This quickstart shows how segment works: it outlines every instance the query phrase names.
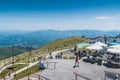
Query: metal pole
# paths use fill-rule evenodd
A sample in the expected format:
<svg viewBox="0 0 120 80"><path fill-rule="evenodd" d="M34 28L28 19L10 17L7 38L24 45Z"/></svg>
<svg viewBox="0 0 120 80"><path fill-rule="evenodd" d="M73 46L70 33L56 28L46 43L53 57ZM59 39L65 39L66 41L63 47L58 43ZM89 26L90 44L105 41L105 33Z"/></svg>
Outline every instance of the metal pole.
<svg viewBox="0 0 120 80"><path fill-rule="evenodd" d="M13 66L14 68L14 45L12 45L12 54Z"/></svg>
<svg viewBox="0 0 120 80"><path fill-rule="evenodd" d="M29 45L28 49L29 47L28 58L28 65L29 67L29 58L31 55L31 45ZM29 72L31 71L28 71L28 80L30 80L29 75L30 77L30 73ZM28 67L26 68L28 69Z"/></svg>
<svg viewBox="0 0 120 80"><path fill-rule="evenodd" d="M54 62L54 69L56 69L56 62Z"/></svg>
<svg viewBox="0 0 120 80"><path fill-rule="evenodd" d="M77 80L77 74L75 74L75 79Z"/></svg>
<svg viewBox="0 0 120 80"><path fill-rule="evenodd" d="M15 57L14 52L14 45L12 45L12 49L13 59L13 72L14 72L15 64L15 60L14 57L15 59L14 55ZM13 79L14 80L15 80L15 75L14 73Z"/></svg>
<svg viewBox="0 0 120 80"><path fill-rule="evenodd" d="M29 61L29 51L28 53L28 62L27 69L28 71ZM28 80L29 80L29 70L28 72ZM27 46L27 49L29 49L29 46Z"/></svg>
<svg viewBox="0 0 120 80"><path fill-rule="evenodd" d="M105 79L103 80L106 80L106 71L105 73L105 77L104 75Z"/></svg>
<svg viewBox="0 0 120 80"><path fill-rule="evenodd" d="M40 74L39 76L39 80L40 80Z"/></svg>

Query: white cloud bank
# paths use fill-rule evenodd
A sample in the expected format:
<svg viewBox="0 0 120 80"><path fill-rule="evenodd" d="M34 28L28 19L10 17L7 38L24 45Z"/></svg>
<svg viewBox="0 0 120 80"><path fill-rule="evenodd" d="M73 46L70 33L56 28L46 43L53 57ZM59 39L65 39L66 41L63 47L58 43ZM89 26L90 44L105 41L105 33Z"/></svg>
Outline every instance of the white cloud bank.
<svg viewBox="0 0 120 80"><path fill-rule="evenodd" d="M102 20L104 20L115 19L115 17L111 17L105 16L97 16L99 17L95 17L95 19Z"/></svg>

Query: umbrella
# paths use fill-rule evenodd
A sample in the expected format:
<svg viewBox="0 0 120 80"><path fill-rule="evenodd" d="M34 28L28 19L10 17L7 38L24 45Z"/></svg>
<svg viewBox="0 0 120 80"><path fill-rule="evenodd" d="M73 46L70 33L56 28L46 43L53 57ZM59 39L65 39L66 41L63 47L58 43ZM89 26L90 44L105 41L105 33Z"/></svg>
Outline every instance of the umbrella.
<svg viewBox="0 0 120 80"><path fill-rule="evenodd" d="M97 42L92 45L96 46L100 46L103 47L101 46L107 47L107 44L105 44L101 42Z"/></svg>
<svg viewBox="0 0 120 80"><path fill-rule="evenodd" d="M87 49L94 50L102 50L102 46L98 46L92 45L90 46L88 46Z"/></svg>
<svg viewBox="0 0 120 80"><path fill-rule="evenodd" d="M79 48L89 46L91 45L87 43L79 43L81 44L77 44L78 49Z"/></svg>
<svg viewBox="0 0 120 80"><path fill-rule="evenodd" d="M109 48L107 51L112 53L115 54L119 54L120 56L120 49L113 48Z"/></svg>
<svg viewBox="0 0 120 80"><path fill-rule="evenodd" d="M112 48L120 49L120 44L111 46L109 47Z"/></svg>
<svg viewBox="0 0 120 80"><path fill-rule="evenodd" d="M102 50L104 48L102 47L107 47L107 45L103 43L99 42L97 42L93 44L92 45L87 47L88 49L95 50Z"/></svg>

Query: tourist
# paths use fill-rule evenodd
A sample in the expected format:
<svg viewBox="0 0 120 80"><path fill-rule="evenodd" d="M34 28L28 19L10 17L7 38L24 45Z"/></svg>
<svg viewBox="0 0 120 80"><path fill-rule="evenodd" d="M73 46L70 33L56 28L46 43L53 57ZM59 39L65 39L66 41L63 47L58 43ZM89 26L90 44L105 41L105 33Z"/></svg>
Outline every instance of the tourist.
<svg viewBox="0 0 120 80"><path fill-rule="evenodd" d="M79 50L78 55L80 61L81 56L81 52Z"/></svg>
<svg viewBox="0 0 120 80"><path fill-rule="evenodd" d="M52 55L53 54L49 53L51 59L53 59Z"/></svg>
<svg viewBox="0 0 120 80"><path fill-rule="evenodd" d="M79 63L78 54L75 59L75 66L74 64L73 68L78 67L79 67Z"/></svg>
<svg viewBox="0 0 120 80"><path fill-rule="evenodd" d="M46 68L44 64L44 60L41 56L39 64L40 65L40 69L45 69Z"/></svg>
<svg viewBox="0 0 120 80"><path fill-rule="evenodd" d="M90 59L90 53L88 53L87 56L88 59Z"/></svg>
<svg viewBox="0 0 120 80"><path fill-rule="evenodd" d="M55 55L55 59L58 59L58 55Z"/></svg>
<svg viewBox="0 0 120 80"><path fill-rule="evenodd" d="M60 59L60 55L58 53L58 59Z"/></svg>
<svg viewBox="0 0 120 80"><path fill-rule="evenodd" d="M61 51L61 60L62 58L63 53Z"/></svg>

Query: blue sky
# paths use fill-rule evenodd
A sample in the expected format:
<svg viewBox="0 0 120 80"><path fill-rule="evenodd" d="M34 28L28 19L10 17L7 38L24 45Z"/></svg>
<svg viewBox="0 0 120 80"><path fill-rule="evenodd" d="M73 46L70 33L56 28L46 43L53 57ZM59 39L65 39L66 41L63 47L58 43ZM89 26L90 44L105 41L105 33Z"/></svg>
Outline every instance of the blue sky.
<svg viewBox="0 0 120 80"><path fill-rule="evenodd" d="M65 30L70 30L75 29L79 30L83 29L110 30L120 30L120 0L0 0L0 30L42 30L46 29Z"/></svg>

